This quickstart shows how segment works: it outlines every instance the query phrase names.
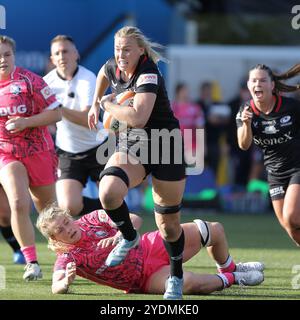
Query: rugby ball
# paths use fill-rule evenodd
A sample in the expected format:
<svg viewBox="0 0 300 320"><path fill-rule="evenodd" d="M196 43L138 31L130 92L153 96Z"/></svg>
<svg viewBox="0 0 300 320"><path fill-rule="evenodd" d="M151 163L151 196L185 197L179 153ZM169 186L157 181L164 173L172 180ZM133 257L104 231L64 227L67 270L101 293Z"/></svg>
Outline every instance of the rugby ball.
<svg viewBox="0 0 300 320"><path fill-rule="evenodd" d="M119 121L106 111L104 111L103 118L103 127L108 130L113 130L111 131L117 132L122 131L120 127L120 125ZM119 105L122 106L128 106L132 107L133 105L133 100L135 93L132 91L128 90L119 94L115 97L114 103Z"/></svg>
<svg viewBox="0 0 300 320"><path fill-rule="evenodd" d="M14 123L10 123L5 126L6 128L6 130L10 131L15 129L16 127Z"/></svg>

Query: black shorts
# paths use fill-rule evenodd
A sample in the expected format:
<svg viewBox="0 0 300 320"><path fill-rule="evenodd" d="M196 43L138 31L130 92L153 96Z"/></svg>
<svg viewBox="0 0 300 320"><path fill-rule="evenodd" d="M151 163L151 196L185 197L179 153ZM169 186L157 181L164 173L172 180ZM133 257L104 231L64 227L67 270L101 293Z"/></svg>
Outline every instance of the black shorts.
<svg viewBox="0 0 300 320"><path fill-rule="evenodd" d="M270 173L268 173L268 179L270 190L270 196L272 201L275 200L283 199L285 196L286 191L289 185L294 184L299 184L300 186L300 169L294 169L289 173L283 174L279 177L280 176L275 176Z"/></svg>
<svg viewBox="0 0 300 320"><path fill-rule="evenodd" d="M144 167L146 172L146 176L151 173L157 180L172 181L180 181L186 177L186 164L184 158L184 151L183 138L175 140L171 139L169 144L164 143L160 138L157 144L151 143L151 139L135 139L135 135L130 136L131 133L127 134L127 139L126 143L122 143L122 135L120 135L117 146L117 150L121 152L125 152L133 156L138 158Z"/></svg>
<svg viewBox="0 0 300 320"><path fill-rule="evenodd" d="M99 181L99 176L101 172L104 168L104 165L99 164L96 159L96 154L98 147L95 148L91 149L84 152L75 154L67 152L57 148L57 153L59 157L59 168L60 172L58 180L69 179L73 179L78 181L82 183L84 188L89 177L90 177L93 182Z"/></svg>

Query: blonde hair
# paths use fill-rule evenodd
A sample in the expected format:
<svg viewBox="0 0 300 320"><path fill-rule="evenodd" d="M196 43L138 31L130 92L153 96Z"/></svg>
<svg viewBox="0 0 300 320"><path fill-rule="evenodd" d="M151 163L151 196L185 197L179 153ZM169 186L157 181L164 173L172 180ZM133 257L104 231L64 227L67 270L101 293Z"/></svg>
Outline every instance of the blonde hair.
<svg viewBox="0 0 300 320"><path fill-rule="evenodd" d="M64 217L73 220L72 216L70 215L69 210L64 210L58 207L56 203L53 203L45 208L39 215L37 221L36 226L38 229L48 241L48 248L55 252L60 253L68 252L72 246L72 245L67 244L60 241L58 241L52 238L52 232L49 228L49 223L54 220L58 217Z"/></svg>
<svg viewBox="0 0 300 320"><path fill-rule="evenodd" d="M72 43L75 47L75 45L74 41L72 37L67 35L58 35L56 36L52 39L50 43L51 45L56 42L64 41L68 41Z"/></svg>
<svg viewBox="0 0 300 320"><path fill-rule="evenodd" d="M4 35L0 35L0 43L3 43L9 45L12 49L13 53L17 52L16 51L16 44L15 40L9 37Z"/></svg>
<svg viewBox="0 0 300 320"><path fill-rule="evenodd" d="M145 50L145 54L151 59L152 59L155 64L156 64L160 61L167 62L169 61L154 49L156 48L161 50L165 47L158 43L152 42L145 36L139 28L131 26L125 26L117 31L115 34L114 38L121 37L130 37L134 38L137 42L139 47L143 48Z"/></svg>

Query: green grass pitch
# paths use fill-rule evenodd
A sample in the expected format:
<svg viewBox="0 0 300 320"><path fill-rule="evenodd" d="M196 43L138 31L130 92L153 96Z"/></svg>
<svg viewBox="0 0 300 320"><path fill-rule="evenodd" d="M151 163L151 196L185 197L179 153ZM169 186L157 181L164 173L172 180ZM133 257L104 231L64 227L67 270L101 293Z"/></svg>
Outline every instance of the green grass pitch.
<svg viewBox="0 0 300 320"><path fill-rule="evenodd" d="M266 266L264 283L256 287L246 287L233 286L229 289L206 296L184 296L185 299L196 300L272 300L276 299L285 300L300 300L300 274L300 251L288 237L272 214L257 215L202 214L198 214L194 211L182 213L182 222L192 221L195 217L211 221L218 221L222 223L225 229L230 248L230 252L236 262L243 261L263 261ZM51 295L51 278L53 263L55 259L54 253L47 249L46 243L37 231L38 256L44 276L42 280L26 283L22 279L23 267L12 264L12 251L1 238L0 242L0 265L5 268L6 276L6 288L0 291L0 300L95 300L160 300L163 296L157 295L147 295L125 294L121 291L98 285L84 279L77 277L74 283L71 287L70 294L64 295ZM215 273L216 271L214 263L203 249L198 255L185 264L185 270L203 273ZM156 229L154 222L154 217L150 214L143 214L144 224L142 228L142 232ZM291 271L299 265L296 274Z"/></svg>

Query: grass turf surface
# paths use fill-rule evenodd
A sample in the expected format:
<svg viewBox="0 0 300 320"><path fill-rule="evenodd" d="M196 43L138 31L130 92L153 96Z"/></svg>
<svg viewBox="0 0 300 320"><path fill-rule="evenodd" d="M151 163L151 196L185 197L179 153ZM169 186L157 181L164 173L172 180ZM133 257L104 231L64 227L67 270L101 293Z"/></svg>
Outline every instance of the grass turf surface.
<svg viewBox="0 0 300 320"><path fill-rule="evenodd" d="M246 287L233 286L228 289L205 296L194 296L186 295L183 299L196 300L271 300L275 299L286 300L300 299L300 289L293 289L292 282L300 288L300 265L297 273L292 273L293 266L300 264L300 251L288 237L285 232L279 225L275 217L271 214L259 215L198 214L185 212L182 216L182 222L189 222L196 218L205 219L209 221L218 221L222 223L225 229L230 248L230 252L236 262L243 261L263 261L266 266L264 283L256 287ZM42 280L26 283L22 280L23 266L13 265L12 260L12 251L1 238L0 243L0 264L6 269L6 288L0 291L0 300L103 300L162 300L162 295L125 294L121 291L108 287L100 286L84 279L77 277L71 288L70 293L66 295L51 295L51 277L55 254L47 249L46 243L37 232L37 239L38 255L44 276ZM185 264L185 270L201 273L216 273L215 264L208 256L204 248L200 253ZM154 217L150 214L142 215L144 222L142 232L156 229L154 222Z"/></svg>

